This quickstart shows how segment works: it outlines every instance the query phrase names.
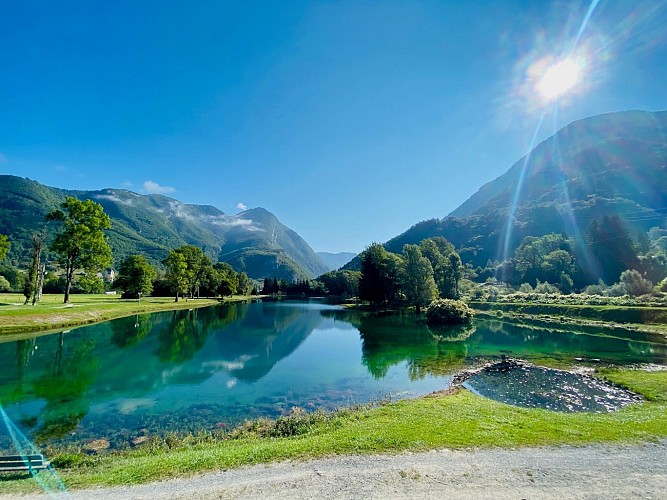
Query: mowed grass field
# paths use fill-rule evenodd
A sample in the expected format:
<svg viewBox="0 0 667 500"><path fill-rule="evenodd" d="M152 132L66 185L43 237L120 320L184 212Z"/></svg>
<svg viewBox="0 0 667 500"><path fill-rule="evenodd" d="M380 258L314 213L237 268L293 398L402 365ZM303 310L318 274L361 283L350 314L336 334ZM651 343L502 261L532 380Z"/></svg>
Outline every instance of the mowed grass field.
<svg viewBox="0 0 667 500"><path fill-rule="evenodd" d="M14 293L2 293L0 297L0 337L5 338L9 335L55 330L68 327L89 324L135 314L177 309L201 307L220 303L217 299L200 299L188 300L181 298L176 304L173 297L145 297L139 301L135 299L121 299L119 295L92 295L76 294L70 295L70 303L64 304L62 294L48 294L43 296L41 301L34 306L24 303L25 299L23 295ZM225 300L237 300L245 298L240 296Z"/></svg>

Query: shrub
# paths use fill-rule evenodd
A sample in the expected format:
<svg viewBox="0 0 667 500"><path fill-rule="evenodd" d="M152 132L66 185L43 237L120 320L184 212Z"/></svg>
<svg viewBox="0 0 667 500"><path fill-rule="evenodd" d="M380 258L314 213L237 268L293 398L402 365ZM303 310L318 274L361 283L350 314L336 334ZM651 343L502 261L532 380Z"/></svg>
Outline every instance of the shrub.
<svg viewBox="0 0 667 500"><path fill-rule="evenodd" d="M519 288L518 291L522 293L532 293L533 291L533 287L528 283L522 283Z"/></svg>
<svg viewBox="0 0 667 500"><path fill-rule="evenodd" d="M455 324L466 323L472 320L473 312L464 302L458 300L444 299L438 299L430 304L426 312L427 323L432 325Z"/></svg>
<svg viewBox="0 0 667 500"><path fill-rule="evenodd" d="M656 291L661 292L667 292L667 278L664 278L656 287Z"/></svg>
<svg viewBox="0 0 667 500"><path fill-rule="evenodd" d="M636 297L651 293L653 288L653 284L642 276L637 270L627 270L620 274L620 282L624 284L629 294Z"/></svg>
<svg viewBox="0 0 667 500"><path fill-rule="evenodd" d="M561 292L556 286L551 284L547 282L541 282L537 279L537 284L535 288L535 293L542 294L557 294Z"/></svg>

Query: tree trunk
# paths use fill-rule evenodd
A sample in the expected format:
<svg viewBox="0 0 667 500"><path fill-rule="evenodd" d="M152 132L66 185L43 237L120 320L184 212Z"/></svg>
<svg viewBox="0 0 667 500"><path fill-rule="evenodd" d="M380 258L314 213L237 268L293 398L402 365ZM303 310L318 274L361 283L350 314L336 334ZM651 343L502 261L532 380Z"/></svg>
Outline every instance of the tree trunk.
<svg viewBox="0 0 667 500"><path fill-rule="evenodd" d="M175 302L178 302L179 298L178 293L176 293L175 298Z"/></svg>
<svg viewBox="0 0 667 500"><path fill-rule="evenodd" d="M416 304L415 307L416 314L419 315L421 311L421 306L418 304Z"/></svg>
<svg viewBox="0 0 667 500"><path fill-rule="evenodd" d="M69 266L68 266L66 270L66 282L65 287L64 304L69 303L69 299L74 270L74 269Z"/></svg>

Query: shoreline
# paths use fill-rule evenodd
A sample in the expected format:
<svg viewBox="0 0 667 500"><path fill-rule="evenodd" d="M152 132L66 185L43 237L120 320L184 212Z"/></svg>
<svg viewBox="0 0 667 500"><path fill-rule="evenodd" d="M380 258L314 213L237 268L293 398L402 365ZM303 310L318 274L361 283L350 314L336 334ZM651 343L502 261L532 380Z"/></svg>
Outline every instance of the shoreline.
<svg viewBox="0 0 667 500"><path fill-rule="evenodd" d="M140 302L133 299L105 298L98 296L74 296L73 303L53 305L42 303L36 306L11 304L0 308L0 343L56 333L65 329L83 327L133 315L208 307L224 303L241 302L258 298L258 296L236 296L221 298L202 298L174 301L172 297L146 297ZM92 297L88 301L85 297ZM12 318L13 322L8 321Z"/></svg>

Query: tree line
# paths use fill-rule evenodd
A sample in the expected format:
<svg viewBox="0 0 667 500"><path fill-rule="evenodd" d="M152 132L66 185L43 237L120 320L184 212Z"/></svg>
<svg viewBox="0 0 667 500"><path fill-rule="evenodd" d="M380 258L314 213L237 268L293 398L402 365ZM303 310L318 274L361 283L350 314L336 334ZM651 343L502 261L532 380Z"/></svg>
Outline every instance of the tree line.
<svg viewBox="0 0 667 500"><path fill-rule="evenodd" d="M101 205L91 200L82 201L68 196L59 208L47 214L44 227L33 234L27 272L23 276L16 270L3 268L3 272L10 275L15 285L20 285L27 302L36 303L44 291L49 292L55 288L64 294L64 303L68 303L72 291L99 292L104 290L102 280L97 274L112 264L112 252L104 232L111 227L111 221ZM138 298L151 294L158 295L172 294L178 302L179 297L222 296L236 294L249 295L254 286L245 272L238 273L226 262L213 263L200 247L186 245L171 251L162 262L165 267L164 272L158 272L142 255L130 255L120 262L118 279L114 280L113 287L122 291L123 298ZM62 274L58 276L47 273L41 254L48 249L55 255ZM0 262L6 257L10 247L10 241L6 235L0 235ZM58 229L50 244L46 245L47 225L57 225ZM3 276L0 282L0 290L7 290L12 285Z"/></svg>

